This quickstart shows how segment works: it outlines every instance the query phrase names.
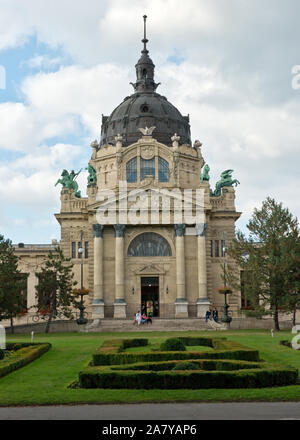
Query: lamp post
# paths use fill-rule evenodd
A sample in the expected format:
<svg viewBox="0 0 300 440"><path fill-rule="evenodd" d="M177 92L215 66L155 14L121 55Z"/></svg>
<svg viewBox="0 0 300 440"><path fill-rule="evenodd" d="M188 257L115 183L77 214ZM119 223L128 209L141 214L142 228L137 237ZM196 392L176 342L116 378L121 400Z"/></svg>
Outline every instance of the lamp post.
<svg viewBox="0 0 300 440"><path fill-rule="evenodd" d="M221 319L221 321L229 325L232 320L232 317L228 315L228 310L230 306L228 305L227 300L227 294L228 294L232 293L230 289L226 287L226 234L227 233L223 232L223 244L222 248L223 254L223 267L224 287L222 292L224 295L224 304L223 308L224 312L224 316Z"/></svg>
<svg viewBox="0 0 300 440"><path fill-rule="evenodd" d="M78 307L80 311L80 315L78 320L77 318L77 324L79 325L83 325L87 324L88 320L84 317L85 306L84 305L83 297L86 293L84 292L83 279L83 233L81 230L80 237L80 246L78 250L78 254L80 254L81 260L81 284L80 295L81 299Z"/></svg>

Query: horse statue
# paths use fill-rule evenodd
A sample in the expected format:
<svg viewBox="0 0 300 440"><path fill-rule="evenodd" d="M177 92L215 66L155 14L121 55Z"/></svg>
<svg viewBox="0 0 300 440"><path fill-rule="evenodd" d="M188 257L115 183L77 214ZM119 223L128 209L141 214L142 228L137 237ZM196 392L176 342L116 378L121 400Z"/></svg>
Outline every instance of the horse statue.
<svg viewBox="0 0 300 440"><path fill-rule="evenodd" d="M215 190L214 192L211 192L211 195L217 197L221 195L221 189L224 187L233 186L235 185L236 186L241 183L236 179L232 179L232 174L234 170L231 170L229 169L222 172L220 177L222 178L216 183Z"/></svg>
<svg viewBox="0 0 300 440"><path fill-rule="evenodd" d="M203 183L203 181L209 181L210 179L209 173L210 169L209 165L207 164L206 164L203 169L203 173L202 171L200 178L200 182Z"/></svg>
<svg viewBox="0 0 300 440"><path fill-rule="evenodd" d="M97 177L95 168L91 165L89 164L87 168L85 168L88 172L89 174L87 178L88 183L87 185L88 187L93 186L97 183Z"/></svg>
<svg viewBox="0 0 300 440"><path fill-rule="evenodd" d="M56 183L55 186L60 183L61 184L63 188L72 189L73 191L74 196L78 198L81 198L81 191L78 191L78 184L75 180L76 177L80 174L81 170L77 173L73 170L69 173L67 170L63 170L61 177Z"/></svg>

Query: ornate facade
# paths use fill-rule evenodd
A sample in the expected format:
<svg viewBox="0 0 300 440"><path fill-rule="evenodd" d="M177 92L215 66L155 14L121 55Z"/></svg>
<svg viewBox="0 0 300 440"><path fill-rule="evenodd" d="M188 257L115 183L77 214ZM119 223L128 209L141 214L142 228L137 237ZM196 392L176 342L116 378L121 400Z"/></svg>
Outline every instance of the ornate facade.
<svg viewBox="0 0 300 440"><path fill-rule="evenodd" d="M223 173L215 191L211 190L209 180L209 168L203 160L200 141L191 142L189 118L184 116L163 96L156 92L158 85L154 81L154 65L149 56L145 31L142 54L136 66L136 81L133 85L134 93L122 102L109 117L102 116L101 142L93 141L86 198L81 197L77 187L62 179L61 204L60 212L55 215L61 226L61 246L65 254L73 259L77 278L80 284L80 262L78 248L84 249L83 284L90 289L88 305L95 323L103 317L130 318L145 305L152 301L154 315L161 317L204 317L207 307L221 308L225 299L216 291L223 283L221 279L224 231L228 242L234 236L235 222L240 216L235 207L235 191L232 185L239 183L231 179L232 169ZM201 219L195 220L196 216L178 221L178 197L188 194L190 198L187 203L194 214L199 203L194 194L198 190L201 195ZM240 294L230 297L231 313L235 316L240 308ZM112 215L109 222L101 222L98 217L106 212ZM165 212L165 206L169 207L169 219ZM129 196L123 190L126 184Z"/></svg>

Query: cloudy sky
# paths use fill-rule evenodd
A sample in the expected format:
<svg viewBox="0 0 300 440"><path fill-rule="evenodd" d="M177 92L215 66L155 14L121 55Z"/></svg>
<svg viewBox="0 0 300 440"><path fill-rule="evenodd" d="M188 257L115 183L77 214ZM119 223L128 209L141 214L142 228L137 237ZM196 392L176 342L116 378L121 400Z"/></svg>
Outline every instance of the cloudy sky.
<svg viewBox="0 0 300 440"><path fill-rule="evenodd" d="M144 13L148 14L148 34L150 55L156 65L156 82L161 82L158 92L166 96L182 113L190 115L192 138L203 142L202 153L211 170L211 184L215 184L224 169L234 168L234 175L241 183L236 192L236 208L244 214L236 225L243 230L254 207L258 207L268 195L283 202L296 216L300 216L299 175L300 118L300 90L295 73L300 62L300 29L299 25L300 3L296 0L112 0L0 0L0 232L15 242L48 243L53 238L60 238L60 231L53 214L60 209L60 189L53 187L63 168L78 170L86 166L91 154L90 142L99 137L101 114L108 115L133 89L128 83L135 80L134 66L140 55ZM79 180L83 195L87 176L82 173Z"/></svg>

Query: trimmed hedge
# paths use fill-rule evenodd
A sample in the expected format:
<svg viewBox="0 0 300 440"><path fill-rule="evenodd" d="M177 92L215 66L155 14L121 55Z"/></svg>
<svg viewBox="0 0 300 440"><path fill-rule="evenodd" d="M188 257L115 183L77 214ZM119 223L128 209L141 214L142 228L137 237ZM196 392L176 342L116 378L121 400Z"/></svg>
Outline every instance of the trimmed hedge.
<svg viewBox="0 0 300 440"><path fill-rule="evenodd" d="M177 338L185 345L191 346L195 345L210 346L216 350L209 352L173 352L167 351L127 353L123 353L122 347L124 343L127 347L148 345L148 339L113 339L105 341L99 349L94 353L92 364L96 366L105 365L118 365L141 362L155 362L171 360L202 359L206 358L217 359L232 359L250 361L259 361L259 354L258 350L251 349L243 346L235 342L227 341L226 338L205 338L188 337L184 338Z"/></svg>
<svg viewBox="0 0 300 440"><path fill-rule="evenodd" d="M277 367L260 362L258 351L245 347L238 343L229 341L224 338L188 338L177 338L185 346L211 346L215 351L203 352L171 351L124 353L124 349L135 346L148 346L148 339L122 339L105 341L93 356L94 366L88 367L79 373L79 383L81 388L142 389L190 389L213 388L240 388L267 387L293 384L297 383L298 371L293 367ZM190 364L198 370L188 370Z"/></svg>
<svg viewBox="0 0 300 440"><path fill-rule="evenodd" d="M157 371L172 370L176 365L183 364L192 363L197 365L198 369L207 370L212 370L229 371L241 369L254 369L261 368L260 364L256 362L241 361L235 360L225 360L221 359L217 360L203 359L189 359L183 362L180 360L173 360L164 362L140 363L114 366L96 367L106 370L108 369L112 371L129 370L140 370Z"/></svg>
<svg viewBox="0 0 300 440"><path fill-rule="evenodd" d="M5 353L3 349L0 349L0 360L3 360L5 356Z"/></svg>
<svg viewBox="0 0 300 440"><path fill-rule="evenodd" d="M160 350L163 351L186 351L185 344L178 338L168 338L170 339L166 339L160 346Z"/></svg>
<svg viewBox="0 0 300 440"><path fill-rule="evenodd" d="M18 344L22 347L19 349L14 351L13 349L16 344L10 343L6 344L8 350L13 352L10 356L1 361L0 366L0 378L30 363L39 357L46 352L51 348L51 343L39 343L35 344L31 343L26 343Z"/></svg>
<svg viewBox="0 0 300 440"><path fill-rule="evenodd" d="M281 386L296 384L298 375L297 370L292 368L283 368L273 367L261 369L230 371L143 371L121 371L110 371L110 369L102 367L89 367L79 373L79 383L81 388L99 388L122 389L196 389L219 388L249 388Z"/></svg>

